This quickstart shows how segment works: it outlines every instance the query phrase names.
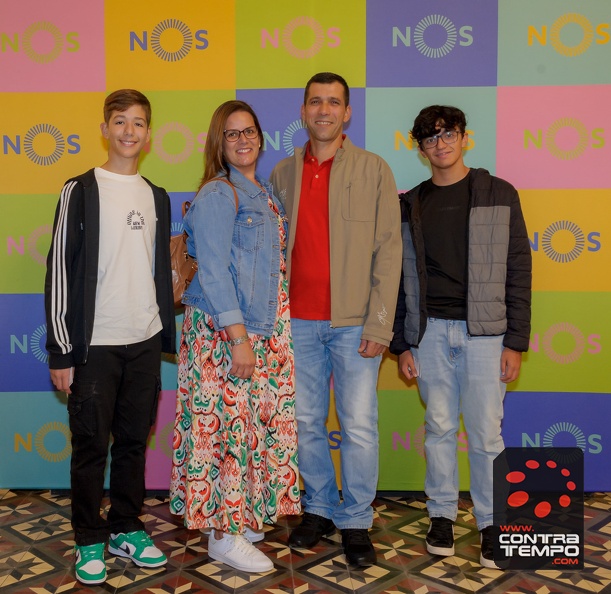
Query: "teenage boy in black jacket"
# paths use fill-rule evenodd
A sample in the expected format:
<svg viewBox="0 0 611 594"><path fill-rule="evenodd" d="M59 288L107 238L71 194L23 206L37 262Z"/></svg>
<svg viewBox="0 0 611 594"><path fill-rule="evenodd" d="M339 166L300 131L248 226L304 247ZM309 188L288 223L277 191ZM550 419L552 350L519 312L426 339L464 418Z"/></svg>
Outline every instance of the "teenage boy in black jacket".
<svg viewBox="0 0 611 594"><path fill-rule="evenodd" d="M531 251L517 191L507 182L490 175L485 169L471 169L463 163L463 150L468 144L465 113L454 107L434 105L423 109L415 120L411 135L418 144L420 154L431 163L432 177L401 197L403 246L403 281L400 290L390 351L398 355L400 369L408 379L417 378L420 394L425 404L425 449L427 464L425 487L430 524L425 544L429 553L444 556L454 555L453 525L456 519L458 499L457 436L461 411L468 436L471 493L477 525L481 535L480 563L487 568L497 568L493 556L492 464L494 459L504 448L501 426L506 385L518 378L522 355L529 347L531 304Z"/></svg>
<svg viewBox="0 0 611 594"><path fill-rule="evenodd" d="M161 352L175 352L175 330L169 249L170 227L170 202L167 193L138 174L139 155L150 138L151 105L145 95L135 90L122 88L105 99L102 132L108 143L108 159L103 165L65 182L56 212L45 283L45 301L50 374L56 389L67 393L72 452L71 471L72 523L75 535L76 578L84 584L98 584L107 580L104 553L107 540L112 554L128 557L141 567L158 567L168 562L165 556L152 542L139 518L144 499L145 450L150 429L155 420L160 386ZM106 520L100 516L106 462L111 433L110 506Z"/></svg>

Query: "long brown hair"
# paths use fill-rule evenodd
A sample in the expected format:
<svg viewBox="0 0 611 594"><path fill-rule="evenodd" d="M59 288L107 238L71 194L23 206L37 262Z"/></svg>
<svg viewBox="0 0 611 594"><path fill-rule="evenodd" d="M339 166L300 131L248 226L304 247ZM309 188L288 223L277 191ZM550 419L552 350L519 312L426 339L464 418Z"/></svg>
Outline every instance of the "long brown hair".
<svg viewBox="0 0 611 594"><path fill-rule="evenodd" d="M231 114L240 111L248 112L252 117L259 136L260 142L263 143L263 133L258 119L254 111L251 106L244 102L239 100L230 100L220 105L215 111L212 116L209 127L204 149L204 172L199 185L198 190L202 188L207 182L216 177L222 172L229 178L230 170L227 162L223 153L223 149L224 131L227 120Z"/></svg>

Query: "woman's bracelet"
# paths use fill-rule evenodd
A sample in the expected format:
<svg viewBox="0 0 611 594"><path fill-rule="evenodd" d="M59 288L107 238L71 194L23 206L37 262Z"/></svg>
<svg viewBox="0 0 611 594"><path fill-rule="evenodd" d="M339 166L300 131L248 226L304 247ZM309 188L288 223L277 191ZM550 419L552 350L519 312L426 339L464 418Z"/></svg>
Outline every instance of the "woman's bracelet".
<svg viewBox="0 0 611 594"><path fill-rule="evenodd" d="M243 343L248 341L249 339L248 335L246 333L245 335L237 337L237 338L231 339L227 342L232 346L235 346Z"/></svg>

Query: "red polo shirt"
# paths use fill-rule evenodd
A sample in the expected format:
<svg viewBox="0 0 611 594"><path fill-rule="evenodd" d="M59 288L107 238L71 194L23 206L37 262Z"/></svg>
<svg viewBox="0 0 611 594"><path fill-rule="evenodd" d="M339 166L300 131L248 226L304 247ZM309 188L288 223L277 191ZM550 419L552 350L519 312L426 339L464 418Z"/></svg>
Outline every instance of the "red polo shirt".
<svg viewBox="0 0 611 594"><path fill-rule="evenodd" d="M291 317L312 320L329 320L331 316L330 266L329 243L329 181L333 157L320 164L310 153L310 146L308 142L305 154L297 226L291 261L290 296Z"/></svg>

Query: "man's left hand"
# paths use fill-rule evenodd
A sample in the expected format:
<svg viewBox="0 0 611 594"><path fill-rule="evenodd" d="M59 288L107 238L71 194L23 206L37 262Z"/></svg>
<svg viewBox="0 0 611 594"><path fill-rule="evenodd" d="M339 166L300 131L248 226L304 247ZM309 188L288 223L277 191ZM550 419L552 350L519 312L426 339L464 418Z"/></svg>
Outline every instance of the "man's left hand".
<svg viewBox="0 0 611 594"><path fill-rule="evenodd" d="M364 358L373 358L383 354L387 347L385 345L369 340L361 339L359 348L358 353Z"/></svg>

